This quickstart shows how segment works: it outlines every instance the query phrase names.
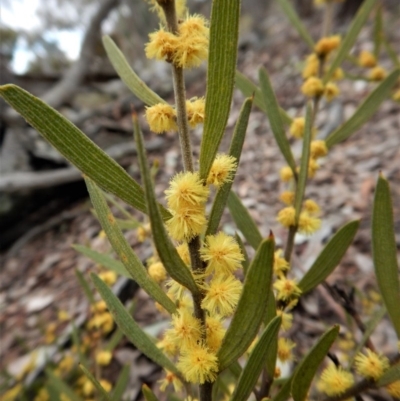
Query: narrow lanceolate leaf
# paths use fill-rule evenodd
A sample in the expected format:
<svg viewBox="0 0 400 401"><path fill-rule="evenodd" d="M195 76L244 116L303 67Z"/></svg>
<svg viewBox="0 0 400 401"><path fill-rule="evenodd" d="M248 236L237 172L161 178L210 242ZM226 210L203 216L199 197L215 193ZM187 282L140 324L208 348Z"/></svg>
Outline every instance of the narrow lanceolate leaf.
<svg viewBox="0 0 400 401"><path fill-rule="evenodd" d="M294 176L297 176L295 160L294 160L290 145L285 133L285 129L282 121L277 100L274 92L267 72L264 68L260 68L259 73L259 77L261 89L266 107L268 117L273 134L283 156L293 172Z"/></svg>
<svg viewBox="0 0 400 401"><path fill-rule="evenodd" d="M132 277L122 263L116 260L112 257L108 255L102 254L87 247L80 245L73 245L73 248L77 251L86 256L98 264L106 268L111 270L120 275L130 278Z"/></svg>
<svg viewBox="0 0 400 401"><path fill-rule="evenodd" d="M66 382L59 377L52 371L50 369L46 369L46 375L48 376L49 380L48 379L48 384L57 395L60 396L61 394L65 394L71 401L83 401L83 399L79 396L76 393Z"/></svg>
<svg viewBox="0 0 400 401"><path fill-rule="evenodd" d="M292 24L298 32L301 38L305 41L312 51L314 50L314 42L305 26L304 26L297 13L288 0L278 0L278 2L282 8L288 18Z"/></svg>
<svg viewBox="0 0 400 401"><path fill-rule="evenodd" d="M377 384L378 387L386 386L396 381L400 380L400 363L397 363L387 370L384 375L380 378Z"/></svg>
<svg viewBox="0 0 400 401"><path fill-rule="evenodd" d="M146 401L159 401L155 394L152 391L146 384L143 384L142 387L142 392Z"/></svg>
<svg viewBox="0 0 400 401"><path fill-rule="evenodd" d="M240 72L236 70L236 87L247 97L254 96L254 104L266 114L267 114L267 110L265 104L261 91L253 82ZM288 115L284 109L280 108L280 112L282 120L286 126L292 124L292 118Z"/></svg>
<svg viewBox="0 0 400 401"><path fill-rule="evenodd" d="M240 112L238 120L235 127L229 151L229 155L233 156L236 160L238 166L239 164L241 154L252 105L252 98L245 99L245 101ZM232 181L224 184L218 191L214 201L212 209L209 217L209 221L206 233L206 235L214 235L218 229L219 223L226 205L227 200L231 189L236 172L236 169L232 174Z"/></svg>
<svg viewBox="0 0 400 401"><path fill-rule="evenodd" d="M336 233L328 243L299 283L299 286L303 294L309 292L328 277L329 275L340 262L345 253L352 242L359 226L359 221L357 220L347 224Z"/></svg>
<svg viewBox="0 0 400 401"><path fill-rule="evenodd" d="M252 391L253 391L262 370L265 364L265 359L269 349L274 341L276 341L281 322L281 318L276 316L265 329L250 355L248 360L242 372L230 401L238 401L247 400Z"/></svg>
<svg viewBox="0 0 400 401"><path fill-rule="evenodd" d="M114 250L117 254L129 274L152 298L158 302L170 313L174 313L176 309L175 305L161 288L155 280L151 278L139 259L133 251L116 222L114 217L111 212L100 189L89 179L85 179L89 194L93 205L96 211L98 219L110 242Z"/></svg>
<svg viewBox="0 0 400 401"><path fill-rule="evenodd" d="M207 80L205 115L204 127L200 153L200 175L202 179L206 179L217 152L220 143L227 123L230 110L235 78L237 51L240 10L240 0L214 0L212 6L210 26L210 37Z"/></svg>
<svg viewBox="0 0 400 401"><path fill-rule="evenodd" d="M148 160L145 151L142 133L136 116L133 116L135 141L137 145L140 168L145 191L148 210L154 242L158 255L169 275L175 280L187 288L193 293L198 293L198 288L190 271L179 256L167 233L166 229L163 222L159 207L156 200L153 184L148 165Z"/></svg>
<svg viewBox="0 0 400 401"><path fill-rule="evenodd" d="M389 185L387 180L380 174L378 181L374 201L372 221L372 246L373 258L378 285L389 316L391 319L398 337L400 339L400 291L399 272L397 262L397 257L392 203Z"/></svg>
<svg viewBox="0 0 400 401"><path fill-rule="evenodd" d="M243 242L242 239L238 233L235 233L235 239L239 246L244 259L242 262L242 266L244 275L246 275L250 262L249 264L249 259L247 251Z"/></svg>
<svg viewBox="0 0 400 401"><path fill-rule="evenodd" d="M383 27L382 6L382 4L378 4L376 11L374 26L374 54L377 59L379 59L380 51L381 49L382 39L384 35Z"/></svg>
<svg viewBox="0 0 400 401"><path fill-rule="evenodd" d="M113 293L111 289L96 275L92 273L91 276L93 281L103 300L105 301L108 308L118 326L132 343L149 358L160 366L173 372L179 375L178 370L169 358L162 352L139 326L134 320L117 297Z"/></svg>
<svg viewBox="0 0 400 401"><path fill-rule="evenodd" d="M127 363L127 365L124 365L124 366L119 374L117 381L114 388L112 392L112 397L113 401L120 401L127 387L129 380L130 367Z"/></svg>
<svg viewBox="0 0 400 401"><path fill-rule="evenodd" d="M334 145L347 139L367 121L369 120L379 107L382 102L388 97L400 74L400 70L395 70L382 82L374 90L364 101L359 107L350 119L334 131L327 137L326 142L327 147L330 148Z"/></svg>
<svg viewBox="0 0 400 401"><path fill-rule="evenodd" d="M271 287L275 244L272 234L269 238L261 242L253 261L249 268L245 279L241 297L231 323L226 333L219 351L217 355L219 362L220 372L237 360L248 348L255 337L264 317L266 305Z"/></svg>
<svg viewBox="0 0 400 401"><path fill-rule="evenodd" d="M376 4L376 0L365 0L362 5L359 9L356 16L353 21L332 62L328 70L323 78L324 83L328 82L331 77L336 69L338 68L348 55L355 42L357 38L359 33L367 20L370 13L372 9Z"/></svg>
<svg viewBox="0 0 400 401"><path fill-rule="evenodd" d="M143 189L128 175L124 169L88 138L85 134L58 112L39 99L17 86L13 85L5 85L0 87L0 95L31 125L53 146L67 159L81 171L105 190L114 194L128 204L145 213L146 208ZM164 209L163 216L168 217L169 213Z"/></svg>
<svg viewBox="0 0 400 401"><path fill-rule="evenodd" d="M80 367L83 372L86 376L92 383L100 395L100 399L106 401L113 401L109 394L106 391L101 385L99 382L83 364L80 364Z"/></svg>
<svg viewBox="0 0 400 401"><path fill-rule="evenodd" d="M242 233L250 245L255 249L257 249L262 240L262 237L257 226L246 208L235 193L231 191L229 195L227 204L231 214L238 228Z"/></svg>
<svg viewBox="0 0 400 401"><path fill-rule="evenodd" d="M325 333L304 358L297 367L293 377L291 390L294 401L305 401L312 381L319 366L327 354L331 346L337 337L339 332L339 326L335 326Z"/></svg>
<svg viewBox="0 0 400 401"><path fill-rule="evenodd" d="M90 303L93 304L95 301L92 291L88 283L83 274L80 270L76 269L75 272L76 275L79 283L81 286L83 290L85 295Z"/></svg>
<svg viewBox="0 0 400 401"><path fill-rule="evenodd" d="M123 53L120 50L112 39L108 36L103 36L103 44L109 59L118 75L129 89L141 100L147 105L151 106L158 103L166 103L163 99L148 87L131 68Z"/></svg>
<svg viewBox="0 0 400 401"><path fill-rule="evenodd" d="M312 111L311 104L308 102L306 111L305 126L303 142L303 146L300 166L300 170L296 187L295 200L296 221L296 225L298 225L301 210L304 196L307 179L308 175L308 171L310 155L310 147L312 135Z"/></svg>

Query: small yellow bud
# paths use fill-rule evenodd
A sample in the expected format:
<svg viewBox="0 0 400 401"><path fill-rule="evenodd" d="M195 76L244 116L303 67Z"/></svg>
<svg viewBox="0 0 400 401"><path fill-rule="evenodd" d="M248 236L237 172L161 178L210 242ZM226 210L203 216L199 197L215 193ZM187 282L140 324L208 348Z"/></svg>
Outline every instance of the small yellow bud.
<svg viewBox="0 0 400 401"><path fill-rule="evenodd" d="M287 182L291 180L293 177L293 173L292 169L288 166L284 166L286 167L281 168L280 173L280 177L283 182Z"/></svg>
<svg viewBox="0 0 400 401"><path fill-rule="evenodd" d="M304 68L303 67L302 75L304 79L307 79L311 77L316 77L318 74L320 63L318 56L314 53L313 53L307 57Z"/></svg>
<svg viewBox="0 0 400 401"><path fill-rule="evenodd" d="M294 226L295 224L295 211L294 207L290 206L286 207L279 212L277 217L277 221L283 225L283 226L289 228L287 227Z"/></svg>
<svg viewBox="0 0 400 401"><path fill-rule="evenodd" d="M112 353L109 351L103 351L105 350L98 352L96 356L96 361L98 365L105 366L109 365L111 361L112 357Z"/></svg>
<svg viewBox="0 0 400 401"><path fill-rule="evenodd" d="M311 142L310 150L311 154L311 157L315 159L326 156L328 152L328 149L326 145L326 142L322 140L316 140Z"/></svg>
<svg viewBox="0 0 400 401"><path fill-rule="evenodd" d="M386 71L383 67L379 66L377 66L372 69L371 70L369 74L369 79L371 79L373 81L381 81L387 76L387 72Z"/></svg>
<svg viewBox="0 0 400 401"><path fill-rule="evenodd" d="M321 38L316 44L314 49L317 54L321 57L325 57L328 54L334 50L340 45L341 41L341 39L339 35L333 35L335 36L325 37Z"/></svg>
<svg viewBox="0 0 400 401"><path fill-rule="evenodd" d="M307 96L310 97L320 96L323 94L324 90L324 86L321 79L314 77L309 77L304 83L301 88L302 93Z"/></svg>
<svg viewBox="0 0 400 401"><path fill-rule="evenodd" d="M338 87L335 83L331 82L328 82L325 87L324 91L324 95L327 101L329 102L338 96L338 95L340 91Z"/></svg>
<svg viewBox="0 0 400 401"><path fill-rule="evenodd" d="M159 283L167 279L167 273L165 269L163 264L160 262L156 262L151 264L148 266L148 272L151 278L152 276L152 278Z"/></svg>
<svg viewBox="0 0 400 401"><path fill-rule="evenodd" d="M280 200L288 206L293 205L294 201L295 195L293 191L285 191L280 194Z"/></svg>
<svg viewBox="0 0 400 401"><path fill-rule="evenodd" d="M106 272L102 272L98 275L100 279L104 281L107 285L111 286L112 285L116 282L117 278L117 274L113 271L104 271Z"/></svg>
<svg viewBox="0 0 400 401"><path fill-rule="evenodd" d="M368 68L372 68L376 66L377 65L377 61L375 56L370 52L365 50L364 50L360 52L358 60L360 66L363 67Z"/></svg>

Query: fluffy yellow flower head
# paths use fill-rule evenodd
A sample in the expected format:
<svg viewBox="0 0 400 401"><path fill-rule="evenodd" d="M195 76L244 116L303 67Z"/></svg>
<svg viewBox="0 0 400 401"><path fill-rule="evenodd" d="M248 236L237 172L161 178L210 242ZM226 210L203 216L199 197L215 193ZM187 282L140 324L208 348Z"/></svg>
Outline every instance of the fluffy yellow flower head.
<svg viewBox="0 0 400 401"><path fill-rule="evenodd" d="M303 234L310 235L317 231L320 227L321 225L321 221L319 218L311 216L307 211L304 211L300 213L299 222L299 232Z"/></svg>
<svg viewBox="0 0 400 401"><path fill-rule="evenodd" d="M176 247L178 254L185 264L189 266L191 264L190 255L187 243L183 243Z"/></svg>
<svg viewBox="0 0 400 401"><path fill-rule="evenodd" d="M286 313L282 310L278 309L276 312L277 316L280 316L282 319L281 327L283 331L288 330L291 328L293 320L293 315L289 313Z"/></svg>
<svg viewBox="0 0 400 401"><path fill-rule="evenodd" d="M199 124L203 123L205 115L205 102L204 98L194 98L186 101L186 106L189 125L193 128L197 126Z"/></svg>
<svg viewBox="0 0 400 401"><path fill-rule="evenodd" d="M279 359L283 362L288 361L293 359L292 351L291 351L296 345L295 343L288 339L281 337L278 340L278 350L277 355Z"/></svg>
<svg viewBox="0 0 400 401"><path fill-rule="evenodd" d="M146 57L150 59L164 60L170 62L173 60L175 54L179 44L179 40L177 36L161 28L161 29L148 35L150 40L146 45L145 48Z"/></svg>
<svg viewBox="0 0 400 401"><path fill-rule="evenodd" d="M372 68L376 66L377 65L377 61L375 56L370 52L365 50L364 50L360 52L358 60L360 66L363 67L368 68Z"/></svg>
<svg viewBox="0 0 400 401"><path fill-rule="evenodd" d="M223 325L221 318L216 315L214 316L208 316L206 322L206 337L207 345L210 351L216 353L220 347L224 336L226 332L226 330Z"/></svg>
<svg viewBox="0 0 400 401"><path fill-rule="evenodd" d="M317 54L321 57L325 57L328 54L334 50L340 45L341 41L341 39L339 35L333 35L335 36L325 37L321 38L316 44L314 49Z"/></svg>
<svg viewBox="0 0 400 401"><path fill-rule="evenodd" d="M293 173L292 169L288 166L284 166L286 167L281 168L280 173L280 177L283 182L289 182L293 177Z"/></svg>
<svg viewBox="0 0 400 401"><path fill-rule="evenodd" d="M232 314L239 300L242 289L242 283L232 275L227 276L220 274L213 277L209 284L204 284L205 294L206 294L202 302L201 307L209 311L211 315L219 314L222 316L227 316Z"/></svg>
<svg viewBox="0 0 400 401"><path fill-rule="evenodd" d="M111 361L112 357L112 353L109 351L108 351L102 350L104 351L99 351L96 355L96 361L98 365L105 366L109 365Z"/></svg>
<svg viewBox="0 0 400 401"><path fill-rule="evenodd" d="M179 41L173 56L173 63L177 66L183 68L189 69L194 67L198 67L202 62L208 58L208 38L206 38L202 35L184 35L179 38Z"/></svg>
<svg viewBox="0 0 400 401"><path fill-rule="evenodd" d="M294 201L295 195L293 191L285 191L281 193L279 199L284 203L287 205L293 205Z"/></svg>
<svg viewBox="0 0 400 401"><path fill-rule="evenodd" d="M332 364L322 372L318 386L320 390L329 396L335 396L344 393L347 389L353 385L354 381L352 374L349 372L344 371L341 367L337 367L333 364Z"/></svg>
<svg viewBox="0 0 400 401"><path fill-rule="evenodd" d="M204 205L206 203L209 193L208 187L204 185L197 172L182 172L175 175L170 182L169 188L165 191L168 207L174 211L178 211L183 208L188 207L196 207Z"/></svg>
<svg viewBox="0 0 400 401"><path fill-rule="evenodd" d="M273 286L276 291L277 289L277 294L276 299L278 300L282 300L284 301L289 300L292 298L297 298L301 295L302 291L301 290L297 285L296 281L295 280L291 280L285 277L281 277L277 280L276 280Z"/></svg>
<svg viewBox="0 0 400 401"><path fill-rule="evenodd" d="M181 357L179 359L177 366L187 381L194 383L198 383L202 384L206 381L213 382L217 378L218 366L218 360L215 354L211 352L208 348L201 344L197 344L183 350Z"/></svg>
<svg viewBox="0 0 400 401"><path fill-rule="evenodd" d="M385 387L387 391L391 396L396 398L400 398L400 380L398 380L394 382Z"/></svg>
<svg viewBox="0 0 400 401"><path fill-rule="evenodd" d="M153 106L146 107L145 116L151 130L152 131L158 134L160 134L164 132L175 131L177 130L176 117L176 111L171 105L160 103Z"/></svg>
<svg viewBox="0 0 400 401"><path fill-rule="evenodd" d="M303 138L304 134L305 124L305 118L303 117L297 117L299 118L294 118L290 126L289 131L292 136L298 139L299 139Z"/></svg>
<svg viewBox="0 0 400 401"><path fill-rule="evenodd" d="M179 25L179 32L180 36L200 35L205 38L209 38L209 31L208 24L205 18L202 15L197 14L190 16Z"/></svg>
<svg viewBox="0 0 400 401"><path fill-rule="evenodd" d="M112 285L116 282L117 278L117 274L113 271L107 271L99 273L98 277L106 283L106 284L111 286Z"/></svg>
<svg viewBox="0 0 400 401"><path fill-rule="evenodd" d="M311 214L319 214L320 212L320 208L318 204L314 201L310 199L306 199L303 204L304 210Z"/></svg>
<svg viewBox="0 0 400 401"><path fill-rule="evenodd" d="M331 77L332 80L337 81L343 79L344 75L342 68L336 68L333 73Z"/></svg>
<svg viewBox="0 0 400 401"><path fill-rule="evenodd" d="M311 157L315 159L319 158L320 157L326 156L328 152L328 149L326 145L326 142L322 140L315 140L311 142L310 151Z"/></svg>
<svg viewBox="0 0 400 401"><path fill-rule="evenodd" d="M316 172L319 168L319 166L315 158L311 157L309 161L308 170L308 174L309 178L313 178L314 177Z"/></svg>
<svg viewBox="0 0 400 401"><path fill-rule="evenodd" d="M167 277L167 273L165 269L163 264L159 261L157 262L151 263L148 267L148 272L150 276L151 277L156 281L159 283L163 282Z"/></svg>
<svg viewBox="0 0 400 401"><path fill-rule="evenodd" d="M217 154L215 159L210 170L207 180L207 184L211 185L212 184L218 188L220 188L224 184L232 181L232 176L237 166L237 162L235 157L229 155L223 154Z"/></svg>
<svg viewBox="0 0 400 401"><path fill-rule="evenodd" d="M295 226L295 210L293 206L289 206L279 211L277 218L277 221L285 227Z"/></svg>
<svg viewBox="0 0 400 401"><path fill-rule="evenodd" d="M244 259L239 246L233 237L221 232L217 233L219 234L207 236L204 247L200 251L201 259L207 263L206 273L209 274L213 272L220 274L228 275L232 273L237 269L241 267L241 263Z"/></svg>
<svg viewBox="0 0 400 401"><path fill-rule="evenodd" d="M372 69L371 70L369 74L369 79L371 79L373 81L381 81L387 76L387 72L384 68L380 66L377 66Z"/></svg>
<svg viewBox="0 0 400 401"><path fill-rule="evenodd" d="M324 91L324 95L327 101L329 102L336 98L340 92L339 88L338 87L335 83L331 82L328 82L325 86Z"/></svg>
<svg viewBox="0 0 400 401"><path fill-rule="evenodd" d="M390 366L388 358L382 355L377 354L368 349L367 348L366 355L361 353L357 354L354 361L356 370L361 376L372 379L378 380L389 367Z"/></svg>
<svg viewBox="0 0 400 401"><path fill-rule="evenodd" d="M318 74L320 63L318 56L314 53L313 53L308 56L307 56L305 65L302 72L303 79L307 79L311 77L316 77Z"/></svg>
<svg viewBox="0 0 400 401"><path fill-rule="evenodd" d="M290 266L288 262L282 257L282 249L279 249L275 251L274 256L274 264L273 269L274 273L278 276L282 275L285 272L289 270Z"/></svg>
<svg viewBox="0 0 400 401"><path fill-rule="evenodd" d="M324 86L321 79L314 77L309 77L304 83L301 88L302 93L307 96L310 97L320 96L323 94L324 90Z"/></svg>

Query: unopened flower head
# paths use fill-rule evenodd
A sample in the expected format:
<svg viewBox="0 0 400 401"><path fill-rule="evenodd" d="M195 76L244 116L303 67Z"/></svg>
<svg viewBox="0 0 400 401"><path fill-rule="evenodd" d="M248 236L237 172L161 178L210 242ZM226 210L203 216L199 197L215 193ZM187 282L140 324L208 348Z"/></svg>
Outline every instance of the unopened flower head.
<svg viewBox="0 0 400 401"><path fill-rule="evenodd" d="M286 167L281 168L280 173L280 177L283 182L289 182L293 177L293 173L292 169L288 166L284 166Z"/></svg>
<svg viewBox="0 0 400 401"><path fill-rule="evenodd" d="M368 68L372 68L376 66L377 65L377 61L375 56L371 52L364 50L362 50L359 55L358 62L361 67Z"/></svg>
<svg viewBox="0 0 400 401"><path fill-rule="evenodd" d="M387 72L384 68L380 66L375 66L377 67L372 68L368 76L370 80L375 81L382 81L387 76Z"/></svg>
<svg viewBox="0 0 400 401"><path fill-rule="evenodd" d="M333 73L331 77L331 78L333 81L337 81L343 79L344 75L342 68L336 68Z"/></svg>
<svg viewBox="0 0 400 401"><path fill-rule="evenodd" d="M109 365L111 361L112 357L112 353L109 351L104 350L99 352L96 355L96 361L98 365L105 366Z"/></svg>
<svg viewBox="0 0 400 401"><path fill-rule="evenodd" d="M351 373L344 371L341 367L337 367L333 364L332 364L322 372L318 386L320 390L329 396L333 396L340 395L353 385L354 379Z"/></svg>
<svg viewBox="0 0 400 401"><path fill-rule="evenodd" d="M197 172L181 172L174 176L170 183L169 188L165 191L168 207L174 211L178 211L181 209L188 207L198 207L203 205L206 203L209 193L208 187L204 185Z"/></svg>
<svg viewBox="0 0 400 401"><path fill-rule="evenodd" d="M304 79L307 79L311 77L316 77L318 74L319 69L320 65L320 61L318 57L314 52L307 57L304 68L303 67L302 75Z"/></svg>
<svg viewBox="0 0 400 401"><path fill-rule="evenodd" d="M296 215L295 210L293 206L288 206L279 211L277 218L277 221L285 227L287 227L294 226L296 221L295 217Z"/></svg>
<svg viewBox="0 0 400 401"><path fill-rule="evenodd" d="M242 283L232 275L227 276L220 274L213 277L209 284L204 284L205 294L206 294L201 304L203 308L209 311L211 315L219 314L222 316L227 316L232 314L239 300L242 289Z"/></svg>
<svg viewBox="0 0 400 401"><path fill-rule="evenodd" d="M152 131L158 134L171 131L177 131L176 116L176 111L171 105L160 103L153 106L146 107L145 117L148 123L151 130Z"/></svg>
<svg viewBox="0 0 400 401"><path fill-rule="evenodd" d="M319 165L315 158L311 157L309 161L308 170L308 176L309 178L313 178L314 177L316 173L319 168Z"/></svg>
<svg viewBox="0 0 400 401"><path fill-rule="evenodd" d="M281 276L284 272L288 271L290 267L289 263L283 258L282 253L282 249L279 249L275 251L274 256L274 264L273 268L274 272L277 276Z"/></svg>
<svg viewBox="0 0 400 401"><path fill-rule="evenodd" d="M295 280L291 280L285 277L281 277L277 280L276 280L273 286L274 288L277 292L276 299L286 301L291 299L292 298L297 298L301 295L302 291L301 290L297 285L296 281Z"/></svg>
<svg viewBox="0 0 400 401"><path fill-rule="evenodd" d="M293 205L295 196L295 193L292 191L285 191L281 193L279 197L280 200L287 205Z"/></svg>
<svg viewBox="0 0 400 401"><path fill-rule="evenodd" d="M328 82L325 86L324 91L324 95L327 101L329 102L331 101L338 96L340 91L338 87L335 83L331 82Z"/></svg>
<svg viewBox="0 0 400 401"><path fill-rule="evenodd" d="M215 159L210 170L207 180L207 184L211 184L219 188L224 184L232 181L233 174L237 167L237 162L235 157L229 155L223 154L217 154Z"/></svg>
<svg viewBox="0 0 400 401"><path fill-rule="evenodd" d="M203 123L205 115L205 102L204 98L194 98L186 101L186 106L189 125L193 128L197 126L199 124Z"/></svg>
<svg viewBox="0 0 400 401"><path fill-rule="evenodd" d="M285 362L293 359L292 350L296 345L294 342L286 338L280 337L278 340L278 351L277 355L280 360L280 361Z"/></svg>
<svg viewBox="0 0 400 401"><path fill-rule="evenodd" d="M303 117L296 117L298 118L294 118L290 126L289 130L291 135L296 138L298 139L303 138L304 134L305 124L305 118Z"/></svg>
<svg viewBox="0 0 400 401"><path fill-rule="evenodd" d="M237 269L241 267L241 263L244 259L244 257L239 246L233 237L221 232L217 233L219 234L207 236L204 247L200 251L201 259L208 263L206 273L209 274L213 272L217 274L224 274L228 275L232 273Z"/></svg>
<svg viewBox="0 0 400 401"><path fill-rule="evenodd" d="M314 201L310 199L308 199L304 201L303 206L304 210L311 214L319 215L317 214L319 214L321 210L318 204Z"/></svg>
<svg viewBox="0 0 400 401"><path fill-rule="evenodd" d="M307 96L310 97L316 97L321 96L324 92L324 86L322 80L318 78L314 77L309 77L304 83L301 88L302 93Z"/></svg>
<svg viewBox="0 0 400 401"><path fill-rule="evenodd" d="M321 57L324 57L337 48L340 44L341 43L341 39L339 35L333 35L335 36L325 37L321 38L316 44L314 49L317 54Z"/></svg>
<svg viewBox="0 0 400 401"><path fill-rule="evenodd" d="M183 207L176 211L172 211L172 217L166 223L167 228L172 238L178 241L189 241L196 236L202 233L207 221L205 215L205 210L204 206L195 206L191 207Z"/></svg>
<svg viewBox="0 0 400 401"><path fill-rule="evenodd" d="M319 218L312 216L309 212L305 211L304 211L300 213L299 222L299 232L303 234L310 235L317 231L321 226L321 221Z"/></svg>
<svg viewBox="0 0 400 401"><path fill-rule="evenodd" d="M207 347L202 344L197 344L187 348L183 349L177 365L178 368L182 373L187 381L194 383L198 383L202 384L207 381L212 382L217 378L218 366L218 360L215 354L210 351Z"/></svg>
<svg viewBox="0 0 400 401"><path fill-rule="evenodd" d="M361 376L372 379L378 380L389 367L390 366L388 358L385 356L376 354L367 348L366 354L358 353L354 361L356 370Z"/></svg>
<svg viewBox="0 0 400 401"><path fill-rule="evenodd" d="M322 140L315 140L311 142L310 150L311 158L316 159L327 155L328 151L328 149L326 145L326 142Z"/></svg>

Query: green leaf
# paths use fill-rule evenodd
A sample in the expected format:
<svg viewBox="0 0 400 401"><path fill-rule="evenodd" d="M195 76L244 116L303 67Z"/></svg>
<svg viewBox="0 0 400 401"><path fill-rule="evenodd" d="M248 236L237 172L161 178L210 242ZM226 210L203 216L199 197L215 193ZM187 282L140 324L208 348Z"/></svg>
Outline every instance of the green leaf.
<svg viewBox="0 0 400 401"><path fill-rule="evenodd" d="M334 145L347 139L367 121L369 120L379 107L382 102L388 97L393 86L395 85L400 74L400 70L395 70L383 81L378 85L375 89L364 101L359 107L350 119L334 131L327 137L326 142L327 147L330 148Z"/></svg>
<svg viewBox="0 0 400 401"><path fill-rule="evenodd" d="M99 393L101 397L102 400L109 401L113 401L108 393L102 386L99 382L83 364L80 364L80 367L83 372L86 376L92 383Z"/></svg>
<svg viewBox="0 0 400 401"><path fill-rule="evenodd" d="M294 204L296 213L296 227L298 224L304 196L307 179L308 175L308 171L310 155L310 147L312 136L312 111L311 104L308 102L306 112L305 125L302 154L300 165L300 171L298 177L296 188L295 196L295 200Z"/></svg>
<svg viewBox="0 0 400 401"><path fill-rule="evenodd" d="M154 243L161 261L171 278L189 289L193 294L197 294L199 290L189 269L179 256L166 231L156 199L149 169L147 164L148 160L144 148L143 138L136 115L133 119L135 140L137 145L140 168L146 196L146 198Z"/></svg>
<svg viewBox="0 0 400 401"><path fill-rule="evenodd" d="M358 11L349 28L346 35L339 48L328 70L325 74L323 78L323 82L326 83L329 81L335 71L342 63L345 60L358 37L359 33L367 20L370 13L372 9L376 4L376 0L365 0L362 4Z"/></svg>
<svg viewBox="0 0 400 401"><path fill-rule="evenodd" d="M109 287L96 275L92 273L91 276L94 283L102 298L105 302L116 323L126 336L134 345L137 348L150 359L160 366L171 371L180 376L180 374L172 361L163 353L143 331L127 311L121 302L113 293Z"/></svg>
<svg viewBox="0 0 400 401"><path fill-rule="evenodd" d="M112 392L112 399L115 401L120 401L127 387L129 380L130 366L128 365L124 365L119 375L116 383L114 388Z"/></svg>
<svg viewBox="0 0 400 401"><path fill-rule="evenodd" d="M387 180L381 175L379 176L375 194L372 219L372 248L373 258L377 280L380 291L389 316L391 319L398 337L400 339L400 290L399 275L397 261L397 254L393 218L393 209L389 185Z"/></svg>
<svg viewBox="0 0 400 401"><path fill-rule="evenodd" d="M46 375L47 375L49 379L48 384L54 391L58 393L58 395L64 394L68 397L69 397L71 401L83 401L81 397L79 397L71 387L60 378L54 374L54 372L49 369L46 369Z"/></svg>
<svg viewBox="0 0 400 401"><path fill-rule="evenodd" d="M305 401L312 381L319 366L327 354L331 346L337 337L339 332L339 326L334 326L321 337L319 341L315 344L304 359L300 363L297 367L293 377L291 390L294 401Z"/></svg>
<svg viewBox="0 0 400 401"><path fill-rule="evenodd" d="M163 99L149 88L132 69L129 64L124 55L110 37L106 35L107 36L103 36L103 44L109 59L120 78L131 91L141 100L147 105L150 106L160 103L167 103Z"/></svg>
<svg viewBox="0 0 400 401"><path fill-rule="evenodd" d="M240 0L214 0L212 4L210 27L210 35L209 52L207 76L207 83L204 127L200 153L200 178L206 179L217 152L220 143L228 120L230 110L235 78L238 39L240 8Z"/></svg>
<svg viewBox="0 0 400 401"><path fill-rule="evenodd" d="M332 238L328 243L304 276L298 285L302 292L304 294L310 291L327 278L329 275L340 262L345 253L352 242L359 226L359 220L350 222L341 228Z"/></svg>
<svg viewBox="0 0 400 401"><path fill-rule="evenodd" d="M230 401L238 401L247 400L251 393L253 391L261 372L264 366L268 351L277 338L281 322L281 318L276 316L265 329L250 355L248 360L242 372Z"/></svg>
<svg viewBox="0 0 400 401"><path fill-rule="evenodd" d="M231 191L229 195L227 204L231 214L239 230L241 231L248 242L254 249L257 249L262 240L262 237L259 231L257 226L254 222L248 211L235 193Z"/></svg>
<svg viewBox="0 0 400 401"><path fill-rule="evenodd" d="M292 376L286 380L282 386L279 391L272 400L273 401L286 401L290 396L292 382L293 376Z"/></svg>
<svg viewBox="0 0 400 401"><path fill-rule="evenodd" d="M238 166L239 164L247 127L252 104L252 98L245 99L245 101L241 109L238 120L236 124L230 147L229 151L229 155L235 157ZM214 235L217 231L221 217L225 208L226 204L233 182L236 173L236 169L232 174L232 181L224 184L217 192L209 218L209 220L206 235Z"/></svg>
<svg viewBox="0 0 400 401"><path fill-rule="evenodd" d="M63 116L41 100L15 85L5 85L0 87L0 95L33 127L54 147L69 161L106 191L114 194L139 211L145 212L146 208L143 190L136 181L131 178L122 167L118 164L94 143L80 130ZM163 209L163 218L169 218L169 212Z"/></svg>
<svg viewBox="0 0 400 401"><path fill-rule="evenodd" d="M143 383L142 388L143 395L146 401L159 401L155 394L152 391L145 383L144 385Z"/></svg>
<svg viewBox="0 0 400 401"><path fill-rule="evenodd" d="M247 273L247 272L250 262L249 264L249 259L247 251L243 242L242 239L238 233L235 233L235 239L239 246L242 253L244 257L244 259L242 262L242 266L244 274L245 276Z"/></svg>
<svg viewBox="0 0 400 401"><path fill-rule="evenodd" d="M231 323L226 333L221 346L217 354L220 370L221 371L237 360L248 348L255 337L262 321L271 287L275 246L273 235L269 239L262 241L250 266L245 279L241 297Z"/></svg>
<svg viewBox="0 0 400 401"><path fill-rule="evenodd" d="M95 301L92 291L90 288L89 284L85 278L83 274L80 270L76 269L75 268L75 273L77 277L78 281L81 286L83 290L85 295L91 304L93 304Z"/></svg>
<svg viewBox="0 0 400 401"><path fill-rule="evenodd" d="M114 250L117 254L129 274L152 298L158 302L170 313L176 312L176 306L161 288L155 280L149 276L148 272L134 252L124 236L109 208L101 191L91 180L86 178L85 180L90 197L100 223L108 238Z"/></svg>
<svg viewBox="0 0 400 401"><path fill-rule="evenodd" d="M400 380L400 363L397 363L389 368L378 381L377 384L378 387L386 386L398 380Z"/></svg>
<svg viewBox="0 0 400 401"><path fill-rule="evenodd" d="M73 245L72 247L77 251L82 254L86 256L98 264L104 267L113 271L119 275L130 278L133 278L128 272L122 263L116 260L112 257L108 255L102 254L87 247L82 245Z"/></svg>
<svg viewBox="0 0 400 401"><path fill-rule="evenodd" d="M274 92L267 72L264 67L259 69L259 77L261 89L266 107L268 117L273 134L283 156L292 170L295 177L297 176L296 168L296 164L291 150L290 145L285 133L285 129L282 121L277 100Z"/></svg>
<svg viewBox="0 0 400 401"><path fill-rule="evenodd" d="M383 44L387 53L396 67L396 68L400 68L400 59L396 51L390 43L386 36L384 36L383 39Z"/></svg>
<svg viewBox="0 0 400 401"><path fill-rule="evenodd" d="M259 108L267 115L267 110L265 104L263 96L260 89L249 79L239 71L236 71L236 85L239 90L247 97L254 96L254 104ZM281 116L281 118L285 125L290 125L292 122L292 118L288 115L284 109L279 108Z"/></svg>
<svg viewBox="0 0 400 401"><path fill-rule="evenodd" d="M384 34L383 27L382 8L382 4L378 4L376 11L374 25L374 54L377 59L379 59L380 52L381 48L382 40Z"/></svg>
<svg viewBox="0 0 400 401"><path fill-rule="evenodd" d="M314 42L310 35L308 31L303 24L298 15L288 0L278 0L278 2L293 26L295 27L299 34L301 38L305 41L312 51L314 50Z"/></svg>

